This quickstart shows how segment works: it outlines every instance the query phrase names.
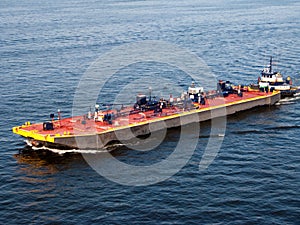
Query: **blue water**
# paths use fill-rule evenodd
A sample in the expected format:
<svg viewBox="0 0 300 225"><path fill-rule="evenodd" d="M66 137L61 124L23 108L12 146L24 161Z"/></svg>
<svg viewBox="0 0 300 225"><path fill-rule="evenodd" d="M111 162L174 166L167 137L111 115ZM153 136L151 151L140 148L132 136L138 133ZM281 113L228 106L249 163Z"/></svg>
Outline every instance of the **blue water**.
<svg viewBox="0 0 300 225"><path fill-rule="evenodd" d="M278 69L285 75L292 76L296 84L300 79L300 19L300 1L244 1L240 0L220 1L176 1L129 1L64 0L44 1L0 1L0 52L1 98L0 123L1 157L0 224L217 224L300 224L300 170L299 136L300 120L300 101L295 98L270 108L257 109L235 115L228 118L226 133L222 146L215 160L205 171L199 171L199 164L207 139L205 135L199 136L199 142L193 155L185 167L169 179L156 184L141 187L120 185L101 176L91 168L79 153L60 155L47 150L28 150L21 137L12 134L11 127L22 124L26 121L39 122L48 118L49 114L60 108L65 116L71 115L73 99L79 80L91 64L100 56L115 47L144 40L162 40L188 50L202 58L218 78L245 83L255 82L262 67L268 63L269 56L273 55ZM121 161L136 164L147 163L149 155L153 163L166 157L179 131L171 130L161 148L148 154L137 154L122 146L115 149L114 156ZM208 129L209 125L204 123L203 130ZM190 82L182 79L181 84ZM127 79L132 79L129 73Z"/></svg>

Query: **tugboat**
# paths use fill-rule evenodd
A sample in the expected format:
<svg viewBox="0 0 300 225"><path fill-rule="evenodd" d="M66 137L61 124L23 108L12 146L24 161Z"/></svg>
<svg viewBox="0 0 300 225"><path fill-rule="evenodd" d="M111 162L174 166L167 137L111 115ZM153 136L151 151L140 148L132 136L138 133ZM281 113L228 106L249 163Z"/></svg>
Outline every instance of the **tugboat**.
<svg viewBox="0 0 300 225"><path fill-rule="evenodd" d="M263 69L261 73L261 77L258 78L258 88L261 90L265 89L280 91L281 95L281 98L289 97L293 97L295 94L300 92L300 87L298 87L292 86L292 80L290 76L288 76L284 79L281 73L273 71L273 64L272 66L273 59L271 55L269 66Z"/></svg>

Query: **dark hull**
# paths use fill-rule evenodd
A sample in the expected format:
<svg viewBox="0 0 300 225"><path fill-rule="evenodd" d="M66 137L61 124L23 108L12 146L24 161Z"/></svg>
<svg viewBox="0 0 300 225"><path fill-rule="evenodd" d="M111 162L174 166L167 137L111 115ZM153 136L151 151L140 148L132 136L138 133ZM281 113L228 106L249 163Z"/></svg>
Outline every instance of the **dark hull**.
<svg viewBox="0 0 300 225"><path fill-rule="evenodd" d="M294 97L295 94L298 93L297 91L293 90L290 90L286 91L282 91L280 92L281 96L281 98Z"/></svg>

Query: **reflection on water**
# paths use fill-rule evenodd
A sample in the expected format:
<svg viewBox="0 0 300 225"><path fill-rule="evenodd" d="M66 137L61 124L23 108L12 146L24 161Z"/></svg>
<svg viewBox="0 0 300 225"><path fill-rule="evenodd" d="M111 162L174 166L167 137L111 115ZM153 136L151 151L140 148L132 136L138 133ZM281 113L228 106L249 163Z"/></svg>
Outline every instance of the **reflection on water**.
<svg viewBox="0 0 300 225"><path fill-rule="evenodd" d="M47 182L39 177L45 177L45 175L49 175L54 174L61 171L69 169L74 163L78 165L79 164L85 164L85 162L81 155L77 153L60 155L47 150L34 150L29 147L25 147L19 150L19 153L14 155L14 157L20 165L20 170L28 175L35 176L33 177L28 177L28 182Z"/></svg>

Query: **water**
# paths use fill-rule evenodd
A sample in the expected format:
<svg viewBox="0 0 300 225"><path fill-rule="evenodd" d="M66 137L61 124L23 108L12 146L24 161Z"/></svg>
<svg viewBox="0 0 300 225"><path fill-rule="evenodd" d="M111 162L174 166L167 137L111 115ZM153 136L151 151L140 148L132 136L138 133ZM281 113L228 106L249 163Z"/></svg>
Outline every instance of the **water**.
<svg viewBox="0 0 300 225"><path fill-rule="evenodd" d="M298 134L300 125L299 99L286 101L270 108L257 109L229 117L224 141L217 157L205 171L199 171L199 164L207 138L205 134L199 137L199 143L192 157L184 168L166 181L148 186L140 187L123 186L110 181L97 174L78 153L60 155L49 151L28 151L20 137L12 134L11 127L28 121L37 122L45 120L49 114L60 108L65 116L71 115L74 92L82 75L93 61L106 52L123 44L146 40L163 40L189 50L204 59L218 78L247 84L255 81L262 67L268 63L268 56L273 55L278 69L285 75L291 75L295 81L299 80L299 55L300 51L299 34L300 27L299 14L300 5L298 1L201 1L192 0L184 1L82 1L78 0L41 2L31 1L5 1L0 2L0 30L1 118L0 122L1 158L1 201L1 224L171 224L299 224L300 203L299 196L300 179L299 172L300 159ZM159 150L146 154L138 154L119 145L113 153L119 160L133 164L147 164L148 156L154 162L167 157L178 131L172 130ZM209 125L203 124L204 134ZM180 85L189 83L183 78Z"/></svg>

